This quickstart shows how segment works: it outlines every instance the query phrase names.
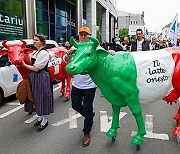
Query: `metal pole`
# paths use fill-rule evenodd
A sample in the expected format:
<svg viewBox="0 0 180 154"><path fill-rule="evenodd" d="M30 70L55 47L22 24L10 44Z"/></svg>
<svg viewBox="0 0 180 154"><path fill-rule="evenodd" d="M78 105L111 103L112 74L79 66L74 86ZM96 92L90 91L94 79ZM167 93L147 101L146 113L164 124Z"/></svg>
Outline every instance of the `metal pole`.
<svg viewBox="0 0 180 154"><path fill-rule="evenodd" d="M76 28L77 35L80 28L81 26L82 28L82 21L83 13L83 9L82 0L78 0L76 1L77 3L77 14L76 27Z"/></svg>
<svg viewBox="0 0 180 154"><path fill-rule="evenodd" d="M36 9L35 0L29 1L30 0L26 0L26 18L27 26L26 24L27 28L27 38L32 38L35 33L37 32L36 25Z"/></svg>

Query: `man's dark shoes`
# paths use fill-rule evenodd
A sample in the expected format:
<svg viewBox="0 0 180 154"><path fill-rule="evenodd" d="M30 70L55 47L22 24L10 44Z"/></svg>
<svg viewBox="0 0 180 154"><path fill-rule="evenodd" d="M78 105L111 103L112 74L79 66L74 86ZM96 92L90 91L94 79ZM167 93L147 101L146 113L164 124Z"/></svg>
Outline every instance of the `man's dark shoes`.
<svg viewBox="0 0 180 154"><path fill-rule="evenodd" d="M37 121L35 124L34 122L34 126L39 126L41 124L42 120L41 121Z"/></svg>
<svg viewBox="0 0 180 154"><path fill-rule="evenodd" d="M48 126L48 120L45 125L40 125L38 129L35 129L39 132L43 130Z"/></svg>
<svg viewBox="0 0 180 154"><path fill-rule="evenodd" d="M91 138L90 133L85 133L83 139L83 146L85 147L89 145L91 140Z"/></svg>

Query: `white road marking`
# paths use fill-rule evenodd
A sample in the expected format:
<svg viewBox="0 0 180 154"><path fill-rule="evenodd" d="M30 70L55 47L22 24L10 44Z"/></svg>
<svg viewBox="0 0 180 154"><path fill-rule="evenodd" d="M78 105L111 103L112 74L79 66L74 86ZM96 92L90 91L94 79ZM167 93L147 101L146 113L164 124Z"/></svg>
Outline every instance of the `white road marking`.
<svg viewBox="0 0 180 154"><path fill-rule="evenodd" d="M77 114L73 116L60 121L50 125L54 126L59 126L72 121L73 120L78 118L81 117L81 114Z"/></svg>
<svg viewBox="0 0 180 154"><path fill-rule="evenodd" d="M3 118L7 116L20 109L24 107L24 105L19 105L19 106L11 110L0 115L0 118Z"/></svg>
<svg viewBox="0 0 180 154"><path fill-rule="evenodd" d="M69 123L69 129L72 129L77 128L77 119L72 119ZM75 109L74 111L72 108L70 108L68 109L69 117L70 118L76 115Z"/></svg>
<svg viewBox="0 0 180 154"><path fill-rule="evenodd" d="M146 131L151 132L153 132L153 115L146 115L145 125Z"/></svg>
<svg viewBox="0 0 180 154"><path fill-rule="evenodd" d="M53 88L53 92L54 92L59 89L60 89L62 84L61 85L61 81L56 88Z"/></svg>
<svg viewBox="0 0 180 154"><path fill-rule="evenodd" d="M167 134L163 134L153 133L153 115L146 115L145 126L147 133L146 131L147 134L143 137L156 139L165 140L169 140L169 136ZM131 136L134 136L137 132L136 131L132 131Z"/></svg>
<svg viewBox="0 0 180 154"><path fill-rule="evenodd" d="M18 102L10 102L5 104L6 105L15 106L19 106L21 104Z"/></svg>
<svg viewBox="0 0 180 154"><path fill-rule="evenodd" d="M112 117L108 117L107 115L107 111L100 111L100 131L102 132L106 132L110 129L112 122ZM119 120L124 117L127 113L124 112L120 112L119 119Z"/></svg>
<svg viewBox="0 0 180 154"><path fill-rule="evenodd" d="M8 105L17 105L19 106L11 110L0 115L0 117L1 119L15 112L16 111L17 111L25 106L23 105L25 104L21 105L18 101L17 99L17 104L15 100L15 102L10 102L5 104ZM61 82L60 84L59 82L58 87L54 88L53 91L53 92L59 89L60 89L61 85ZM35 119L34 118L34 120L35 120ZM26 124L26 121L25 122Z"/></svg>
<svg viewBox="0 0 180 154"><path fill-rule="evenodd" d="M37 114L35 115L29 119L24 122L24 123L28 123L28 124L32 122L39 117L38 116Z"/></svg>

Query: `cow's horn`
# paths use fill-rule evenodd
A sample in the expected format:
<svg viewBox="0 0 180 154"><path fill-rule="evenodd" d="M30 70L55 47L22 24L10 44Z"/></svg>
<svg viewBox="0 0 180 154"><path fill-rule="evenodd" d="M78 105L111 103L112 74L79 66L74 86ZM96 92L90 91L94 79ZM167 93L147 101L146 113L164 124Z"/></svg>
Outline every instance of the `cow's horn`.
<svg viewBox="0 0 180 154"><path fill-rule="evenodd" d="M70 42L74 47L78 48L78 44L74 39L73 37L70 38Z"/></svg>
<svg viewBox="0 0 180 154"><path fill-rule="evenodd" d="M7 40L3 40L2 45L7 49L10 47L6 44Z"/></svg>
<svg viewBox="0 0 180 154"><path fill-rule="evenodd" d="M20 40L22 43L21 47L24 48L26 47L26 42L24 40Z"/></svg>
<svg viewBox="0 0 180 154"><path fill-rule="evenodd" d="M96 48L99 44L98 38L97 40L96 38L89 35L86 37L89 38L94 44Z"/></svg>

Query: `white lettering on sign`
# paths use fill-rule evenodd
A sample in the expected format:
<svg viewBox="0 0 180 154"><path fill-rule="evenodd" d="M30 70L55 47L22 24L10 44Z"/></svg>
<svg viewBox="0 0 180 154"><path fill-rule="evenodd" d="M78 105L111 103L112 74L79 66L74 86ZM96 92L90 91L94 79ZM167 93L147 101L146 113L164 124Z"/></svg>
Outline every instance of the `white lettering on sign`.
<svg viewBox="0 0 180 154"><path fill-rule="evenodd" d="M152 67L149 67L147 72L145 73L149 75L149 76L146 81L147 83L158 82L163 82L169 79L169 75L164 74L166 73L166 69L164 69L159 60L155 60L153 61L152 62ZM157 76L154 76L155 75Z"/></svg>
<svg viewBox="0 0 180 154"><path fill-rule="evenodd" d="M0 14L0 22L3 23L14 25L21 26L23 26L23 19L20 19L16 16L8 17L10 16L4 15L1 13Z"/></svg>
<svg viewBox="0 0 180 154"><path fill-rule="evenodd" d="M62 64L62 58L57 58L54 56L55 57L51 57L48 63L48 67L54 67L54 74L58 74L60 71L60 67L59 69L61 62Z"/></svg>
<svg viewBox="0 0 180 154"><path fill-rule="evenodd" d="M62 58L51 57L48 63L48 67L55 66L61 64L62 60Z"/></svg>
<svg viewBox="0 0 180 154"><path fill-rule="evenodd" d="M74 21L67 21L67 26L71 26L75 27L76 26Z"/></svg>

